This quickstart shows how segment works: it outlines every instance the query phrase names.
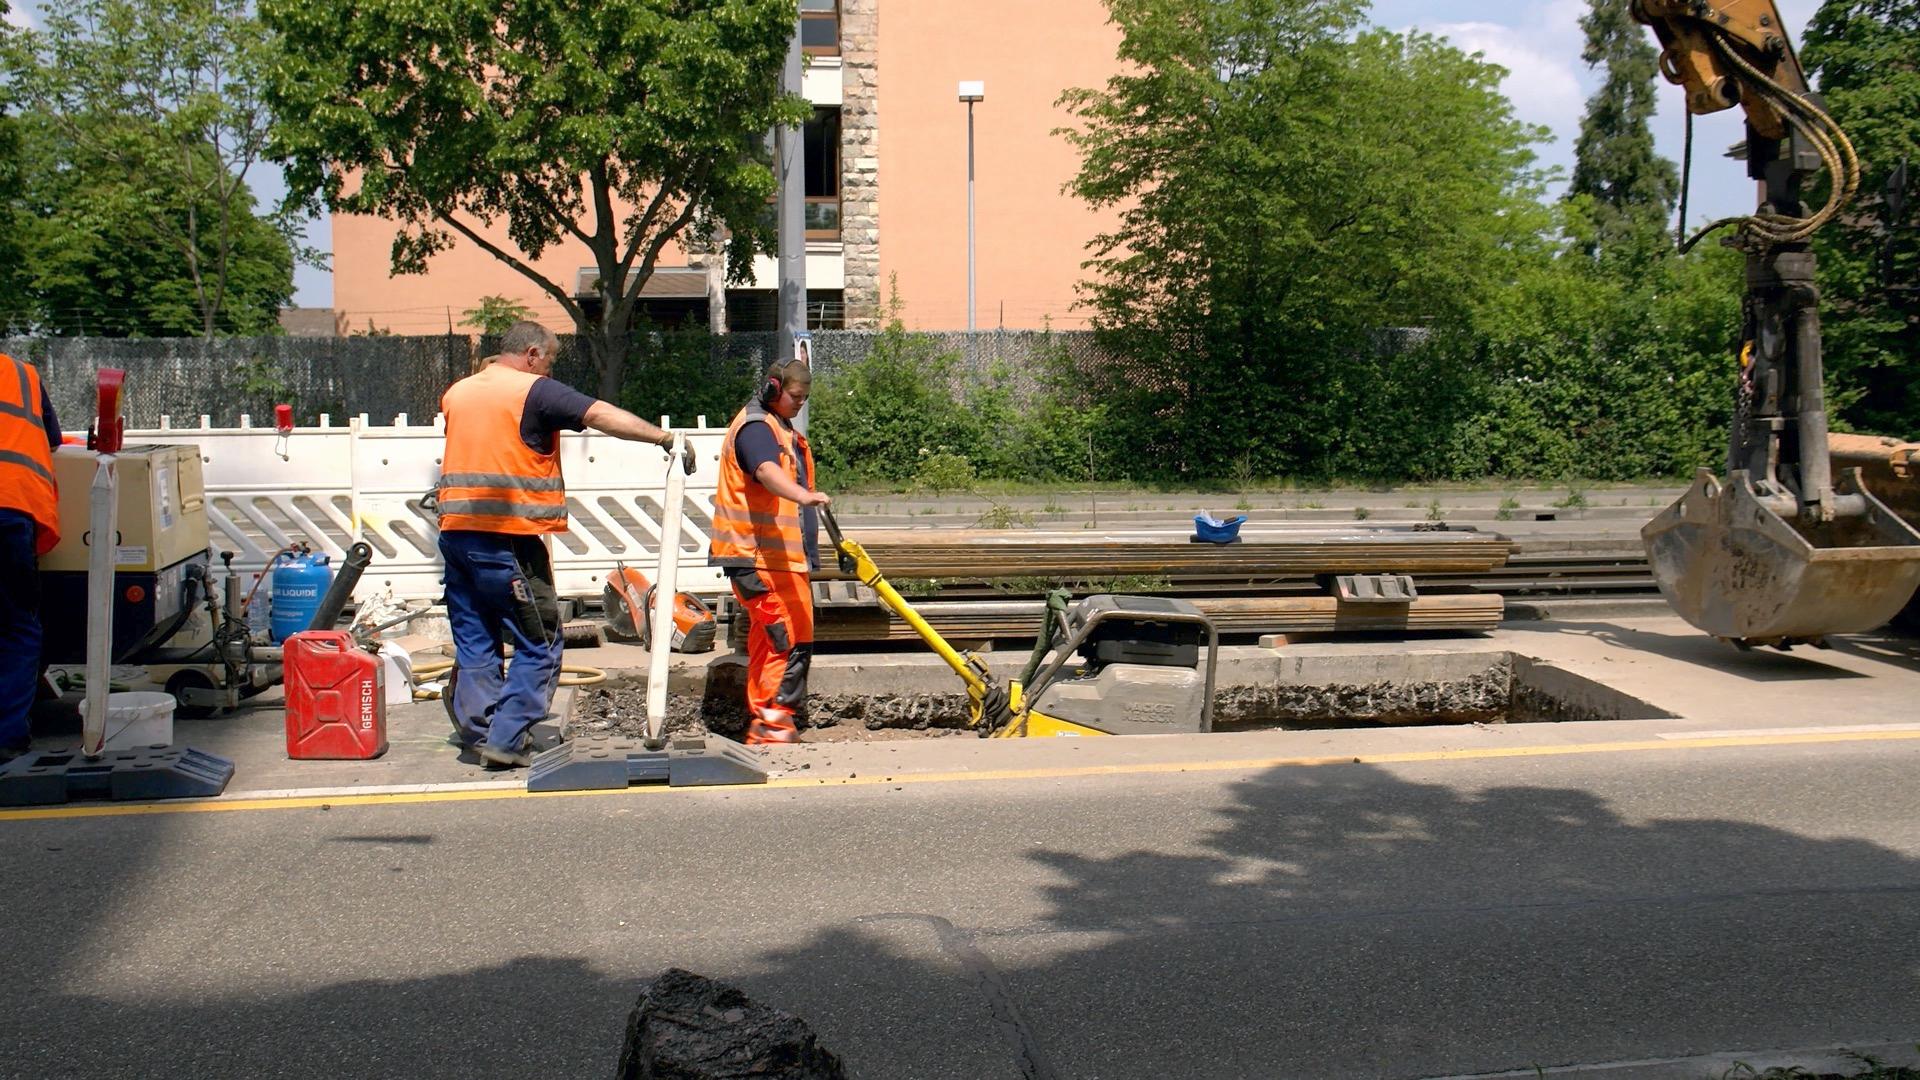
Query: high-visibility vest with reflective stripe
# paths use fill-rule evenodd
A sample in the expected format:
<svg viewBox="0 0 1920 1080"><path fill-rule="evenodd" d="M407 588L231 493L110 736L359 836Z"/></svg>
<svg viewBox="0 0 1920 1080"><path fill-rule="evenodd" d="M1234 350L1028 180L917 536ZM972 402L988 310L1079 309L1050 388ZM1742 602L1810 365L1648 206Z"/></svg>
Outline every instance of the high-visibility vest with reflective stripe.
<svg viewBox="0 0 1920 1080"><path fill-rule="evenodd" d="M739 462L737 442L740 432L748 423L764 423L773 433L781 450L781 465L797 485L801 482L800 464L805 463L806 490L814 490L814 461L806 438L779 421L756 400L740 412L731 423L721 455L719 480L714 502L709 559L712 566L805 572L809 570L800 504L778 496L745 472Z"/></svg>
<svg viewBox="0 0 1920 1080"><path fill-rule="evenodd" d="M36 368L0 353L0 509L22 512L36 523L35 551L40 555L52 550L59 541L58 499L44 414L41 407L41 384Z"/></svg>
<svg viewBox="0 0 1920 1080"><path fill-rule="evenodd" d="M540 376L491 362L479 372L455 383L444 393L441 405L446 427L446 442L437 497L441 531L478 531L526 535L564 532L568 527L565 492L555 439L551 453L543 453L528 447L521 437L521 423L528 395Z"/></svg>

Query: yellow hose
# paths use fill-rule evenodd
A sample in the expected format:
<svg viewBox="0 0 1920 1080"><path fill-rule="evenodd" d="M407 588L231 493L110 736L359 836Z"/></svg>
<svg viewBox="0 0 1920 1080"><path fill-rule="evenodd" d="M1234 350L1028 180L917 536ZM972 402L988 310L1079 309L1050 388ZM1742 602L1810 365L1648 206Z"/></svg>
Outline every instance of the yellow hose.
<svg viewBox="0 0 1920 1080"><path fill-rule="evenodd" d="M581 665L563 665L558 683L561 686L583 686L597 684L606 681L607 675L602 669ZM416 681L425 681L452 670L456 663L451 658L417 663L412 668Z"/></svg>

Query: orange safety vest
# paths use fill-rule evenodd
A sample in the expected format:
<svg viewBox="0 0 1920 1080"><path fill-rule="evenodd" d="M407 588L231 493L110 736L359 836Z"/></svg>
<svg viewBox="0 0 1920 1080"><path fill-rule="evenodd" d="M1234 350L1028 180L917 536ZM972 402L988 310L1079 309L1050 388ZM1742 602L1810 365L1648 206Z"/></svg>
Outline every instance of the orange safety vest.
<svg viewBox="0 0 1920 1080"><path fill-rule="evenodd" d="M555 440L553 453L536 452L523 442L520 425L529 391L543 377L491 362L479 372L455 383L442 396L441 407L446 423L446 441L437 496L441 531L477 531L524 535L566 532L568 527L565 490Z"/></svg>
<svg viewBox="0 0 1920 1080"><path fill-rule="evenodd" d="M53 549L59 543L58 497L41 398L41 382L36 368L0 353L0 509L24 512L36 523L35 553L40 556Z"/></svg>
<svg viewBox="0 0 1920 1080"><path fill-rule="evenodd" d="M744 471L738 462L737 441L740 432L747 423L765 423L773 432L782 452L782 464L796 484L800 481L799 464L804 460L807 490L814 490L815 465L807 439L779 421L756 399L732 419L721 454L720 475L714 503L708 562L713 566L803 572L810 570L805 547L801 510L796 502L779 497Z"/></svg>

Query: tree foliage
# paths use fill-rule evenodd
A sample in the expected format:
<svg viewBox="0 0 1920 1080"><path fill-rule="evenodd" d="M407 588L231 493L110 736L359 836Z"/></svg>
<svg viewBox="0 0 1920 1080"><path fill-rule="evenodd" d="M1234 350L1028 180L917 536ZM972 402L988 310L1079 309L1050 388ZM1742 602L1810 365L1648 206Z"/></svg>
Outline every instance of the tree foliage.
<svg viewBox="0 0 1920 1080"><path fill-rule="evenodd" d="M1587 104L1576 143L1576 162L1566 197L1591 200L1591 231L1582 244L1589 255L1623 258L1631 262L1657 257L1666 245L1667 222L1678 193L1679 181L1675 164L1657 153L1650 123L1657 109L1658 54L1646 29L1631 18L1629 0L1590 0L1590 9L1580 22L1587 39L1582 57L1589 67L1604 68L1603 83Z"/></svg>
<svg viewBox="0 0 1920 1080"><path fill-rule="evenodd" d="M21 117L21 184L13 205L14 241L19 251L19 294L5 319L17 329L62 335L123 336L203 336L209 333L262 334L277 330L279 311L293 295L292 255L281 231L253 213L252 196L245 187L228 191L224 208L207 192L196 202L177 201L163 211L137 203L116 190L123 176L118 163L89 152L89 146L66 137L67 126L41 114ZM195 277L179 250L179 238L197 228L189 218L210 222L224 213L230 217L223 241L202 230L197 249L202 266L219 263L220 301L211 328L206 322L207 277ZM212 168L211 152L203 150L202 167Z"/></svg>
<svg viewBox="0 0 1920 1080"><path fill-rule="evenodd" d="M12 313L26 310L19 231L16 218L21 182L19 121L14 116L16 91L11 78L0 78L0 331L13 329ZM18 54L14 27L4 19L10 9L6 0L0 0L0 72L13 67L5 59Z"/></svg>
<svg viewBox="0 0 1920 1080"><path fill-rule="evenodd" d="M281 36L270 96L276 111L275 151L288 165L290 187L314 205L393 218L403 226L392 253L395 273L422 272L429 257L464 238L525 275L566 310L594 350L601 396L614 397L622 385L630 326L641 289L668 244L685 235L711 240L723 226L732 277L744 277L754 253L773 247L764 209L775 188L763 140L770 128L804 121L807 105L780 92L778 78L798 16L794 0L561 0L503 6L490 0L262 0L261 15ZM584 249L599 274L593 299L575 297L573 281L545 278L532 263L553 247Z"/></svg>
<svg viewBox="0 0 1920 1080"><path fill-rule="evenodd" d="M486 335L502 335L517 322L531 318L533 313L526 305L499 295L482 296L477 307L464 310L462 325L474 327Z"/></svg>
<svg viewBox="0 0 1920 1080"><path fill-rule="evenodd" d="M1824 299L1826 360L1833 401L1841 419L1858 430L1920 439L1920 210L1912 205L1920 195L1920 3L1915 0L1826 0L1811 21L1801 54L1832 114L1853 140L1864 165L1860 194L1850 211L1815 237ZM1914 180L1903 219L1892 215L1887 184L1903 158Z"/></svg>
<svg viewBox="0 0 1920 1080"><path fill-rule="evenodd" d="M1264 473L1323 469L1342 452L1338 437L1382 328L1461 326L1477 295L1501 279L1511 253L1545 227L1530 145L1542 133L1517 121L1497 86L1503 71L1430 36L1361 29L1362 5L1351 0L1109 0L1124 69L1101 89L1072 90L1062 100L1081 123L1065 133L1083 156L1072 190L1095 206L1118 209L1120 225L1092 244L1085 290L1104 342L1135 362L1120 380L1138 403L1136 438L1177 464L1197 469L1245 455Z"/></svg>
<svg viewBox="0 0 1920 1080"><path fill-rule="evenodd" d="M76 238L46 237L62 261L89 260L77 251L93 243L103 248L92 261L99 273L121 279L116 301L162 305L153 311L124 313L129 326L143 322L206 335L258 322L257 312L233 309L262 301L263 269L259 259L285 263L292 227L281 228L280 255L268 251L247 181L264 150L269 118L261 96L268 36L242 0L50 0L40 8L41 29L23 32L14 53L14 81L43 146L34 154L54 175L41 177L36 220L81 230ZM145 274L131 263L136 254L157 260ZM195 318L183 326L176 308L188 303ZM57 315L72 311L64 296L54 298Z"/></svg>

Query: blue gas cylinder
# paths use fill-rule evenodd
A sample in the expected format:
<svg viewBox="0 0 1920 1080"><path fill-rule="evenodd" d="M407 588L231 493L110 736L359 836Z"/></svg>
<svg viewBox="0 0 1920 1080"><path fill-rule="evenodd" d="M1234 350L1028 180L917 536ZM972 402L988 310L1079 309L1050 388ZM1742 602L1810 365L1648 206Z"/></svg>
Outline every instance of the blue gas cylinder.
<svg viewBox="0 0 1920 1080"><path fill-rule="evenodd" d="M283 553L274 562L271 572L271 617L270 624L271 638L276 643L306 629L319 608L332 580L332 572L327 554Z"/></svg>

